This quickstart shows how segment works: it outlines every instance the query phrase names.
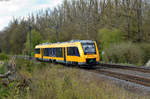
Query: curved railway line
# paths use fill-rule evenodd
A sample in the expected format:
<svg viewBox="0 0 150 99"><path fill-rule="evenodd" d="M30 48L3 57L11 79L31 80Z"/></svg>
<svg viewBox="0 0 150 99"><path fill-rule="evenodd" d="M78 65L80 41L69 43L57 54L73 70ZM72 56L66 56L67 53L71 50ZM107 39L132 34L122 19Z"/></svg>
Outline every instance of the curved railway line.
<svg viewBox="0 0 150 99"><path fill-rule="evenodd" d="M116 64L112 64L100 63L100 64L95 67L97 68L92 69L88 69L88 71L97 73L112 77L117 78L121 80L123 80L131 82L142 85L148 87L150 87L150 76L148 79L147 77L134 75L130 73L123 73L121 72L111 71L108 69L112 68L110 69L114 68L112 69L118 69L118 70L119 71L119 69L125 70L130 70L130 72L139 72L144 74L145 73L150 74L150 69L148 68L141 67L131 66L120 65ZM28 57L19 56L18 58L27 58L28 60Z"/></svg>
<svg viewBox="0 0 150 99"><path fill-rule="evenodd" d="M145 86L150 87L150 79L149 78L145 78L140 76L138 76L127 74L122 73L114 72L107 70L102 70L98 69L100 70L92 70L92 72L103 74L107 76L109 76L114 77L119 79L128 81L138 84Z"/></svg>
<svg viewBox="0 0 150 99"><path fill-rule="evenodd" d="M100 63L99 66L102 67L113 68L117 68L129 70L142 72L145 73L150 73L150 68L141 67L133 66L129 66L116 64L112 64Z"/></svg>
<svg viewBox="0 0 150 99"><path fill-rule="evenodd" d="M142 85L148 87L150 87L150 78L145 77L143 76L139 76L131 74L128 72L128 74L126 73L122 73L124 72L119 71L119 69L125 70L129 70L133 72L140 72L144 74L145 73L150 75L150 69L148 68L139 67L131 66L127 66L115 64L108 64L102 63L96 67L95 70L90 70L93 72L103 74L107 76L113 77L116 78L127 81ZM116 69L118 69L118 72L112 70L108 70L111 68Z"/></svg>

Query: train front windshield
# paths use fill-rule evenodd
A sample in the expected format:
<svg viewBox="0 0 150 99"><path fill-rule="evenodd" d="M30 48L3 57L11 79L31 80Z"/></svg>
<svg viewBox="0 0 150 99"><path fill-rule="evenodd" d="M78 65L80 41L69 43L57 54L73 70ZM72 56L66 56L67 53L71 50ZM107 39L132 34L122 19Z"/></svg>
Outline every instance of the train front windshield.
<svg viewBox="0 0 150 99"><path fill-rule="evenodd" d="M96 54L96 52L95 43L81 43L84 51L85 56L87 54Z"/></svg>

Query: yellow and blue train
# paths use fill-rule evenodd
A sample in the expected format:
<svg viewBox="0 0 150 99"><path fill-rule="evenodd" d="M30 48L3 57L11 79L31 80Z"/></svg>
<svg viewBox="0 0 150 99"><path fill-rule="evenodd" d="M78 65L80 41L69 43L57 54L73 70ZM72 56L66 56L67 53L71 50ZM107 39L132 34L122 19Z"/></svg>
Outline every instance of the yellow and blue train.
<svg viewBox="0 0 150 99"><path fill-rule="evenodd" d="M35 46L35 57L37 60L46 61L61 63L76 65L94 65L98 63L100 59L97 44L95 41L89 40L73 40L66 42L50 43L45 43Z"/></svg>

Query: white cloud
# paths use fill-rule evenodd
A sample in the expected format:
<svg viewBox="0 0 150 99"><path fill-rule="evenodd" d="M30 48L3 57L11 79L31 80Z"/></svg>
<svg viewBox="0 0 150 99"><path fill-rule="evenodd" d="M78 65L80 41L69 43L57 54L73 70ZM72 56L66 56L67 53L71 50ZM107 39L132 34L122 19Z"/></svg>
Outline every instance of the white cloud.
<svg viewBox="0 0 150 99"><path fill-rule="evenodd" d="M10 5L8 9L9 12L15 12L19 10L19 7L12 5Z"/></svg>
<svg viewBox="0 0 150 99"><path fill-rule="evenodd" d="M11 20L11 16L2 16L4 17L0 17L0 30L1 30L8 25L9 21Z"/></svg>
<svg viewBox="0 0 150 99"><path fill-rule="evenodd" d="M58 5L59 3L60 5L63 0L43 0L45 1L41 0L8 0L10 1L6 1L4 2L0 1L0 30L1 30L5 27L3 26L7 26L13 17L18 17L27 16L31 13L33 13L41 9L52 8Z"/></svg>

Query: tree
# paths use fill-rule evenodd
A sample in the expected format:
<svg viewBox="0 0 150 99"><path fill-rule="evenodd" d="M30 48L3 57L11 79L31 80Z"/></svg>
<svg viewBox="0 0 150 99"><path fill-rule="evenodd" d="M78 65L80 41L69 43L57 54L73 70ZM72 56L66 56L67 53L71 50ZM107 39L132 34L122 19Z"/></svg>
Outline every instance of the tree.
<svg viewBox="0 0 150 99"><path fill-rule="evenodd" d="M34 29L31 31L31 52L33 52L35 48L35 46L41 43L42 39L42 38L39 32ZM27 40L25 44L27 53L29 50L29 32L27 35Z"/></svg>
<svg viewBox="0 0 150 99"><path fill-rule="evenodd" d="M28 28L27 24L30 24L34 30L34 32L39 32L36 34L40 35L40 41L45 42L56 42L56 30L51 27L55 27L57 23L59 27L59 41L67 41L73 39L86 39L95 40L99 41L99 30L107 29L110 30L111 35L114 35L112 31L114 31L114 29L116 29L124 36L120 39L123 40L134 42L150 42L150 31L149 27L150 23L150 3L146 0L64 0L64 2L60 5L56 7L52 10L48 9L44 10L40 10L35 14L30 14L25 22L24 18L20 19L16 19L12 20L9 26L2 31L1 31L0 44L2 51L2 52L20 54L22 51L26 46L21 46L24 45L27 41L26 42L28 35L27 37Z"/></svg>
<svg viewBox="0 0 150 99"><path fill-rule="evenodd" d="M108 46L114 43L120 43L122 40L123 35L121 34L123 34L122 31L121 31L118 29L112 29L102 28L104 29L100 29L97 37L99 44L100 42L103 46L105 48L110 47Z"/></svg>

